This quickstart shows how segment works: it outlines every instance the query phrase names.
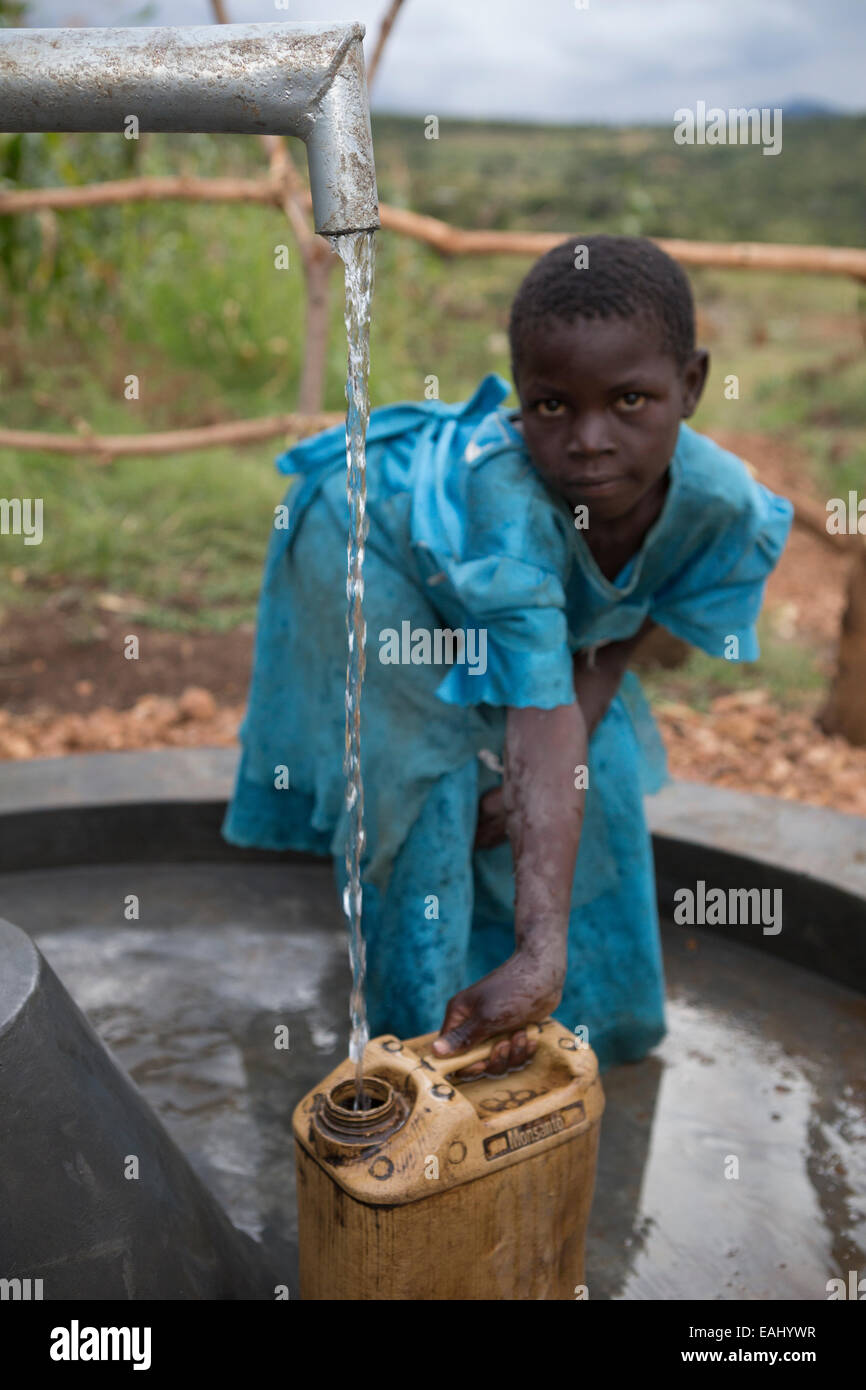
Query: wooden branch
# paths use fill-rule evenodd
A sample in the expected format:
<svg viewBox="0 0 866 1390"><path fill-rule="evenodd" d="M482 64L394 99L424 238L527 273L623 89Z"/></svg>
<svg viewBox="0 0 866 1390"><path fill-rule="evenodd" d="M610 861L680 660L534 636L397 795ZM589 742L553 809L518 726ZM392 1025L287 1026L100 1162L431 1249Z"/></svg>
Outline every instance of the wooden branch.
<svg viewBox="0 0 866 1390"><path fill-rule="evenodd" d="M749 269L795 273L844 275L866 282L866 251L855 247L835 247L753 242L718 243L659 238L650 238L664 251L683 264L729 269Z"/></svg>
<svg viewBox="0 0 866 1390"><path fill-rule="evenodd" d="M264 135L259 138L269 155L270 180L280 191L280 203L297 240L302 260L306 289L305 349L297 402L299 412L314 413L321 410L326 385L328 345L330 324L330 277L334 266L341 263L328 242L316 234L305 210L311 203L283 139L277 136Z"/></svg>
<svg viewBox="0 0 866 1390"><path fill-rule="evenodd" d="M840 735L856 746L866 746L866 701L863 696L866 683L866 545L860 536L859 552L852 566L847 589L847 602L840 629L837 667L827 702L818 717L819 725L826 734Z"/></svg>
<svg viewBox="0 0 866 1390"><path fill-rule="evenodd" d="M852 247L822 247L767 243L715 243L663 238L648 238L682 264L812 273L842 274L866 281L866 251ZM381 203L380 216L382 227L427 243L445 255L476 255L509 254L537 257L570 238L568 233L489 231L460 229L438 219Z"/></svg>
<svg viewBox="0 0 866 1390"><path fill-rule="evenodd" d="M278 200L290 224L303 257L317 238L307 218L303 200L305 189L283 138L275 135L261 135L259 139L269 158L269 169L272 183L278 189Z"/></svg>
<svg viewBox="0 0 866 1390"><path fill-rule="evenodd" d="M262 133L259 140L269 159L270 182L278 191L278 201L293 231L300 252L304 273L306 294L305 351L297 404L300 412L311 414L321 410L325 389L328 341L330 321L329 308L330 299L329 286L331 272L338 259L325 239L318 236L305 212L304 187L284 138L278 135ZM212 0L212 6L217 23L228 23L228 13L222 0Z"/></svg>
<svg viewBox="0 0 866 1390"><path fill-rule="evenodd" d="M306 311L304 357L297 400L299 413L310 414L321 409L326 387L330 326L331 274L335 266L343 267L340 258L327 247L325 257L311 257L305 262L306 296Z"/></svg>
<svg viewBox="0 0 866 1390"><path fill-rule="evenodd" d="M368 90L372 85L378 69L384 48L403 3L403 0L393 0L382 19L375 47L366 72Z"/></svg>
<svg viewBox="0 0 866 1390"><path fill-rule="evenodd" d="M0 448L60 453L67 455L98 455L102 460L140 455L161 455L229 444L253 443L283 435L300 438L317 433L345 421L344 413L322 412L315 414L290 413L251 420L234 421L207 426L135 435L98 435L85 430L72 436L43 432L0 429Z"/></svg>
<svg viewBox="0 0 866 1390"><path fill-rule="evenodd" d="M832 548L838 549L840 545L850 547L857 545L861 538L857 536L844 533L832 533L827 530L828 510L804 494L785 486L783 494L794 506L794 521L802 530L807 530ZM753 475L760 481L760 472L752 466Z"/></svg>
<svg viewBox="0 0 866 1390"><path fill-rule="evenodd" d="M292 227L303 254L309 246L314 235L299 205L299 197L303 191L302 184L283 138L273 134L261 134L258 139L268 155L270 171L273 183L280 189L280 202ZM210 0L215 19L218 24L228 24L230 20L223 0Z"/></svg>
<svg viewBox="0 0 866 1390"><path fill-rule="evenodd" d="M151 201L169 199L185 201L254 202L280 207L280 188L270 180L230 177L205 179L182 175L178 176L146 176L78 186L7 191L0 191L0 215L14 215L49 209L61 211L83 207L116 204L128 201Z"/></svg>
<svg viewBox="0 0 866 1390"><path fill-rule="evenodd" d="M20 214L46 208L65 210L84 206L163 199L226 202L250 201L277 207L284 207L281 186L271 178L256 180L236 178L203 179L185 176L135 178L82 186L0 192L0 215ZM844 275L866 282L866 250L853 247L834 247L762 243L719 243L660 238L649 238L680 263L732 269L750 269L796 273ZM549 233L465 230L425 215L381 203L380 217L383 228L425 243L445 255L516 255L536 258L568 238L568 233ZM312 206L309 191L298 195L303 208Z"/></svg>

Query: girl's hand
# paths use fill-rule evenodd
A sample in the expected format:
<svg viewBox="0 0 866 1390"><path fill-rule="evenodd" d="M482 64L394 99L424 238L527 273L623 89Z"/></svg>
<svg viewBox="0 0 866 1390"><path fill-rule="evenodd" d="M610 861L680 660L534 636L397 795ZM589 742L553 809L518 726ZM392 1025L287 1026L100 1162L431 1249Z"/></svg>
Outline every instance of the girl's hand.
<svg viewBox="0 0 866 1390"><path fill-rule="evenodd" d="M440 1037L432 1044L436 1056L446 1056L463 1051L499 1033L512 1032L511 1037L502 1040L492 1051L489 1060L476 1063L455 1074L463 1080L484 1073L498 1075L522 1065L536 1050L537 1042L528 1040L524 1028L528 1022L542 1022L560 1002L565 976L565 963L558 952L517 950L504 964L453 997L447 1006Z"/></svg>

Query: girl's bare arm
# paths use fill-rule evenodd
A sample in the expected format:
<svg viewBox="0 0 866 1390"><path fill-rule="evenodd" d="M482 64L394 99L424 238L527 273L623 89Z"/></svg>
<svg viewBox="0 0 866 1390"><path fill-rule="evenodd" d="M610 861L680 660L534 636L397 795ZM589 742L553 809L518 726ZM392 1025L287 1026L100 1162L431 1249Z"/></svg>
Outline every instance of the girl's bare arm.
<svg viewBox="0 0 866 1390"><path fill-rule="evenodd" d="M606 711L618 688L629 661L639 643L656 624L648 618L632 638L607 644L597 649L594 662L590 667L587 651L576 653L573 664L575 692L585 720L587 739L591 736ZM508 839L508 830L503 785L492 789L481 799L475 843L475 849L492 848Z"/></svg>
<svg viewBox="0 0 866 1390"><path fill-rule="evenodd" d="M628 639L609 643L596 649L594 660L591 665L587 652L578 652L574 659L574 678L575 692L583 710L589 737L603 717L618 688L630 660L637 646L655 625L648 617L635 635Z"/></svg>
<svg viewBox="0 0 866 1390"><path fill-rule="evenodd" d="M575 787L575 767L586 760L587 732L579 703L548 709L510 707L507 714L504 794L506 823L515 865L515 952L503 965L449 1000L441 1033L433 1049L442 1056L461 1051L499 1032L512 1034L495 1048L488 1063L466 1069L466 1076L479 1071L502 1072L521 1063L535 1050L523 1031L525 1024L545 1018L560 1001L566 970L568 922L575 864L583 815L584 792Z"/></svg>

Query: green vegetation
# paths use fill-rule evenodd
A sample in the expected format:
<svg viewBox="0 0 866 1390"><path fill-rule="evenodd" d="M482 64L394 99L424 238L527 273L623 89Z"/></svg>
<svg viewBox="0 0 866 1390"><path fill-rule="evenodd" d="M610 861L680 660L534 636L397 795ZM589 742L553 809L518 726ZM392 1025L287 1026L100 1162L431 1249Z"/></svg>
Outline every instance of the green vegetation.
<svg viewBox="0 0 866 1390"><path fill-rule="evenodd" d="M294 408L303 352L303 274L284 216L266 207L164 201L0 218L0 393L7 427L68 432L85 424L98 433L130 433L250 417ZM380 194L386 200L468 227L620 232L718 240L746 239L854 245L860 240L864 195L853 171L866 163L866 118L808 119L785 126L783 154L770 160L756 148L681 149L666 129L558 128L441 122L439 141L425 141L423 121L384 116L374 122ZM42 546L22 548L0 574L0 603L40 603L47 589L72 583L94 593L106 589L140 598L144 615L166 626L227 627L253 616L271 509L285 487L272 462L282 443L111 463L0 450L0 496L43 496L46 534ZM866 478L866 371L862 351L863 289L842 278L700 270L692 273L703 338L713 355L713 370L696 428L771 432L805 450L814 478L827 495L838 495ZM422 396L425 376L436 374L443 399L464 399L488 370L509 374L505 329L510 298L529 261L512 257L444 259L415 241L379 234L370 385L374 404ZM265 164L258 143L243 137L0 135L0 187L10 189L163 174L262 176ZM326 409L342 409L345 364L340 273L334 275ZM756 679L807 689L814 675L804 656L794 674L784 643L770 643ZM124 399L124 380L132 372L141 379L141 399ZM274 270L275 246L290 246L290 271ZM740 400L724 399L724 377L739 375Z"/></svg>
<svg viewBox="0 0 866 1390"><path fill-rule="evenodd" d="M767 158L758 147L720 146L712 148L674 145L671 127L544 126L442 121L439 140L425 140L423 120L381 116L373 123L381 197L461 225L486 228L609 232L725 241L756 240L775 242L856 245L862 241L863 191L858 171L866 154L866 117L821 117L785 122L782 153Z"/></svg>

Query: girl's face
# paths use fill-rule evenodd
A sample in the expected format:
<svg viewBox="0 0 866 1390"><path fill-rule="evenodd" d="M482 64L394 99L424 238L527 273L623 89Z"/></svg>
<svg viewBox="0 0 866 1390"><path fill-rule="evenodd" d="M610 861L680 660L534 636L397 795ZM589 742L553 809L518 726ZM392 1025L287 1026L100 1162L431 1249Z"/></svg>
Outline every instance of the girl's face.
<svg viewBox="0 0 866 1390"><path fill-rule="evenodd" d="M573 506L587 504L590 519L613 520L625 516L665 475L676 445L679 422L693 413L704 387L709 359L705 350L697 350L682 371L661 344L659 329L641 318L577 319L569 324L553 317L527 335L522 345L522 360L516 384L521 404L521 428L535 467L549 488Z"/></svg>

